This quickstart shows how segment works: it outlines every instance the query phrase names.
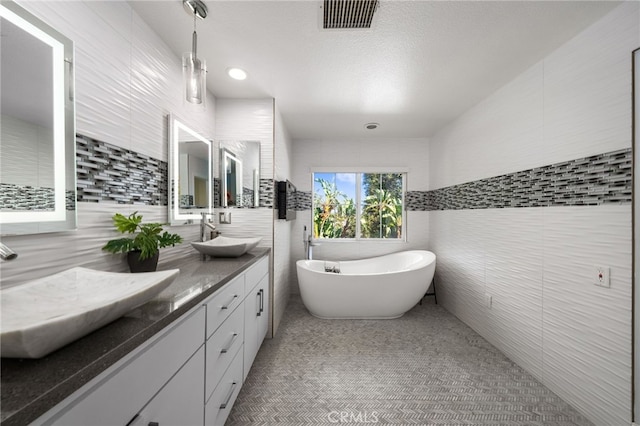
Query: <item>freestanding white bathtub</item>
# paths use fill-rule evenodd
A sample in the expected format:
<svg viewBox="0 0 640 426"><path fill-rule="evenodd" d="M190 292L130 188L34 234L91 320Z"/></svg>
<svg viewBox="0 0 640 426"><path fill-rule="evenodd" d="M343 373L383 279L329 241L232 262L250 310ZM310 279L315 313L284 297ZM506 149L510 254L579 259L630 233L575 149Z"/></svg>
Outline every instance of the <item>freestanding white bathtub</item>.
<svg viewBox="0 0 640 426"><path fill-rule="evenodd" d="M419 302L429 288L435 271L436 257L432 252L419 250L401 252L363 260L347 261L299 260L296 264L301 297L306 308L316 317L327 319L387 319L398 318Z"/></svg>

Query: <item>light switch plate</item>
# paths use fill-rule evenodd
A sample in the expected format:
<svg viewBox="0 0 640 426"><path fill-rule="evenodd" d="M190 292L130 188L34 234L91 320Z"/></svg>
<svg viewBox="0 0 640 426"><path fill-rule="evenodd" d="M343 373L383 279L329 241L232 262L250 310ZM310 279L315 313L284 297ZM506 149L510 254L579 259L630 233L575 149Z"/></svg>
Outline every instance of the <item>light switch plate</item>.
<svg viewBox="0 0 640 426"><path fill-rule="evenodd" d="M605 287L610 287L610 268L607 266L595 266L594 271L594 284L598 286Z"/></svg>
<svg viewBox="0 0 640 426"><path fill-rule="evenodd" d="M490 294L486 294L485 292L485 299L486 305L490 310L492 307L492 295Z"/></svg>

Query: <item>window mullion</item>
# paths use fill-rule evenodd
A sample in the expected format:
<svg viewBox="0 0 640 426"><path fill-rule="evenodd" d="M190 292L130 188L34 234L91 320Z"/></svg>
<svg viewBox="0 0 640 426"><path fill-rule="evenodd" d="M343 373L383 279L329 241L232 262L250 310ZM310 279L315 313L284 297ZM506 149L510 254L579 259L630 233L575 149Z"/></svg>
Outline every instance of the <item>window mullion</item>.
<svg viewBox="0 0 640 426"><path fill-rule="evenodd" d="M378 238L383 238L383 228L382 211L380 207L382 206L378 205L378 213L379 211L378 218L379 223L378 226ZM379 175L378 173L378 178L379 190L383 190L383 176L384 176L381 172Z"/></svg>
<svg viewBox="0 0 640 426"><path fill-rule="evenodd" d="M402 205L402 215L401 217L402 223L400 231L402 240L407 241L406 234L405 235L406 228L406 224L407 216L405 200L406 199L407 183L407 175L408 174L404 173L401 175L402 183L401 201Z"/></svg>
<svg viewBox="0 0 640 426"><path fill-rule="evenodd" d="M355 193L356 197L355 204L356 202L356 240L361 240L361 183L362 183L361 179L362 173L356 173L356 189Z"/></svg>

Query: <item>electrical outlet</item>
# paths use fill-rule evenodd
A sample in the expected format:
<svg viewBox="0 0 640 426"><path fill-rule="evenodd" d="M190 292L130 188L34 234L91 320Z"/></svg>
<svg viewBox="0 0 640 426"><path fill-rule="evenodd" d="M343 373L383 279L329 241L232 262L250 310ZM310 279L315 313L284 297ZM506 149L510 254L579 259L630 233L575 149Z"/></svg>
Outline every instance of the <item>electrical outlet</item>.
<svg viewBox="0 0 640 426"><path fill-rule="evenodd" d="M492 307L492 295L488 294L485 294L485 301L486 305L490 310Z"/></svg>
<svg viewBox="0 0 640 426"><path fill-rule="evenodd" d="M607 266L595 266L594 271L594 284L598 286L605 287L610 287L610 268Z"/></svg>

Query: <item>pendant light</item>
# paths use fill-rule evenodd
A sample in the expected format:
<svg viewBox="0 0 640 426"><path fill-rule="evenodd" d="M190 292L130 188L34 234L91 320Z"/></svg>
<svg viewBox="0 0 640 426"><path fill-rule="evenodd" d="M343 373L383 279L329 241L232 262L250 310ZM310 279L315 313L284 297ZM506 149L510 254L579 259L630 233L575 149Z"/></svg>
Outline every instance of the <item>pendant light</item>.
<svg viewBox="0 0 640 426"><path fill-rule="evenodd" d="M196 23L197 19L205 19L207 15L208 10L205 4L200 0L183 0L183 6L188 13L193 16L194 22L194 29L192 37L192 51L184 53L182 58L183 68L183 77L185 89L185 98L187 102L205 107L206 95L206 65L205 61L197 56L197 42Z"/></svg>

